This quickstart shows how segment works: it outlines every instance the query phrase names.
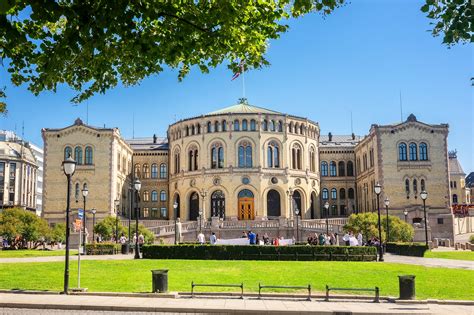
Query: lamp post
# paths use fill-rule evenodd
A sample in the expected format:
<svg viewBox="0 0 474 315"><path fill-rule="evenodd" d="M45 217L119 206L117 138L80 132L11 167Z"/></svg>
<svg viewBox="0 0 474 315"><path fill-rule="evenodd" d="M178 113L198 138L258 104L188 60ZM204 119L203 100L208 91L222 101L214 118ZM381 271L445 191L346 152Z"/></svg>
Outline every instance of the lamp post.
<svg viewBox="0 0 474 315"><path fill-rule="evenodd" d="M121 200L116 199L115 201L114 199L115 211L116 216L115 225L115 242L118 243L118 212L120 201Z"/></svg>
<svg viewBox="0 0 474 315"><path fill-rule="evenodd" d="M63 293L68 295L69 281L69 242L70 228L69 223L70 201L71 178L75 171L76 165L76 161L69 156L62 164L64 173L67 178L67 188L66 211L66 246L65 261L64 284L64 289Z"/></svg>
<svg viewBox="0 0 474 315"><path fill-rule="evenodd" d="M381 224L380 209L379 200L379 196L381 192L382 188L380 184L378 183L377 183L374 188L375 193L377 196L377 200L378 220L378 224L379 244L379 261L384 261L383 257L382 244Z"/></svg>
<svg viewBox="0 0 474 315"><path fill-rule="evenodd" d="M298 224L299 210L297 206L296 206L294 210L294 212L296 216L296 242L298 242L299 238L299 228Z"/></svg>
<svg viewBox="0 0 474 315"><path fill-rule="evenodd" d="M426 214L426 200L428 196L428 194L424 189L420 194L421 199L422 197L423 203L424 216L425 234L425 242L427 248L428 246L428 235L427 226L428 224Z"/></svg>
<svg viewBox="0 0 474 315"><path fill-rule="evenodd" d="M91 211L93 215L93 224L92 233L93 231L92 241L95 242L95 233L94 229L95 225L95 219L96 209L92 208L94 209L91 209Z"/></svg>
<svg viewBox="0 0 474 315"><path fill-rule="evenodd" d="M134 186L132 181L130 184L130 207L128 213L128 248L126 249L127 253L128 254L130 250L131 236L131 214L133 207L134 190Z"/></svg>
<svg viewBox="0 0 474 315"><path fill-rule="evenodd" d="M82 190L83 202L83 214L84 212L83 219L83 226L82 228L83 232L83 236L84 236L82 240L83 253L85 256L86 252L85 250L86 236L85 230L86 226L86 201L88 194L88 189L86 185L85 184Z"/></svg>
<svg viewBox="0 0 474 315"><path fill-rule="evenodd" d="M386 238L386 242L390 241L389 240L389 213L388 215L389 205L390 201L387 195L384 201L384 202L386 209L386 234L387 232Z"/></svg>
<svg viewBox="0 0 474 315"><path fill-rule="evenodd" d="M404 213L405 219L405 223L407 223L407 218L408 212L406 208L403 213Z"/></svg>
<svg viewBox="0 0 474 315"><path fill-rule="evenodd" d="M199 222L200 220L199 225L200 223L199 227L199 231L201 234L202 230L202 219L203 211L201 208L199 211Z"/></svg>
<svg viewBox="0 0 474 315"><path fill-rule="evenodd" d="M175 224L175 235L174 244L177 245L177 213L178 203L176 200L173 205L174 210Z"/></svg>
<svg viewBox="0 0 474 315"><path fill-rule="evenodd" d="M324 207L326 210L326 235L329 235L328 218L328 216L329 206L330 206L327 200L324 205Z"/></svg>
<svg viewBox="0 0 474 315"><path fill-rule="evenodd" d="M141 183L139 179L137 178L134 183L134 188L136 192L135 201L136 206L135 210L136 222L136 230L135 235L136 239L135 244L135 254L134 259L138 259L140 258L138 240L139 240L139 236L138 227L139 223L138 216L139 218L138 203L138 195L141 188Z"/></svg>

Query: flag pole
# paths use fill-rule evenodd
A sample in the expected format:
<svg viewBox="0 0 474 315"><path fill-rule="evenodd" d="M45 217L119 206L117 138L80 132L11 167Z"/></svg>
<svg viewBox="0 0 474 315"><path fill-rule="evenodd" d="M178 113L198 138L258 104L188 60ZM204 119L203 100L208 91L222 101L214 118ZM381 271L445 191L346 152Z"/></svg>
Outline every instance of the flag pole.
<svg viewBox="0 0 474 315"><path fill-rule="evenodd" d="M243 98L245 98L245 65L246 64L242 63L242 84L243 94Z"/></svg>

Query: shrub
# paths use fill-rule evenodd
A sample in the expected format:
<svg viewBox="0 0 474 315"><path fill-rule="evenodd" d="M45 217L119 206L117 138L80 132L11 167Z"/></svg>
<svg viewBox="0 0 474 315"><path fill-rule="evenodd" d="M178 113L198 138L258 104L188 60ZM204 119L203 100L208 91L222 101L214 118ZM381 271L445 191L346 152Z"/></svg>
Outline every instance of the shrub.
<svg viewBox="0 0 474 315"><path fill-rule="evenodd" d="M142 247L143 258L154 259L190 259L213 260L330 260L353 261L372 261L376 260L376 247L357 247L335 246L311 246L305 245L301 246L297 245L293 246L249 246L227 245L198 245L184 244L182 245L146 245Z"/></svg>
<svg viewBox="0 0 474 315"><path fill-rule="evenodd" d="M399 255L410 256L423 257L425 253L428 249L424 243L387 243L386 246L386 251L390 253L398 254Z"/></svg>
<svg viewBox="0 0 474 315"><path fill-rule="evenodd" d="M361 232L365 240L369 240L373 237L378 237L378 217L377 213L367 212L366 213L352 214L343 229L347 231L352 231L355 233ZM414 230L412 226L398 218L399 217L389 215L389 242L408 242L412 240L414 235ZM386 224L387 220L385 215L381 216L382 241L386 241Z"/></svg>
<svg viewBox="0 0 474 315"><path fill-rule="evenodd" d="M155 237L154 233L147 229L143 224L139 224L138 229L139 234L141 234L144 236L144 240L145 244L153 244L154 242ZM135 224L131 225L131 236L133 241L133 235L135 235Z"/></svg>
<svg viewBox="0 0 474 315"><path fill-rule="evenodd" d="M474 235L471 235L469 238L469 243L474 244Z"/></svg>
<svg viewBox="0 0 474 315"><path fill-rule="evenodd" d="M126 230L118 219L114 216L107 216L101 221L97 223L94 227L94 232L102 237L102 239L106 240L110 240L114 237L115 237L116 232L115 234L116 224L118 228L118 232L117 234L120 238L120 236L123 232L124 234ZM115 221L118 220L118 222Z"/></svg>
<svg viewBox="0 0 474 315"><path fill-rule="evenodd" d="M66 224L62 223L59 223L54 226L51 232L50 240L53 242L59 243L63 243L65 241L66 231Z"/></svg>
<svg viewBox="0 0 474 315"><path fill-rule="evenodd" d="M93 243L91 244L86 244L86 254L89 255L110 255L119 253L121 249L121 244L111 243Z"/></svg>

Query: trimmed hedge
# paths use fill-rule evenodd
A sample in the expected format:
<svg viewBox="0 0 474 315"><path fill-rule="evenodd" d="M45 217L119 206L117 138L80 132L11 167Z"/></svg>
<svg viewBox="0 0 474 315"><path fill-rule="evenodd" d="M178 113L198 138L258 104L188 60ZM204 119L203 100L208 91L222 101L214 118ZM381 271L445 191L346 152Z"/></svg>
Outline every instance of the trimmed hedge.
<svg viewBox="0 0 474 315"><path fill-rule="evenodd" d="M387 252L399 255L410 256L423 257L425 253L428 249L424 243L387 243L386 246L386 250Z"/></svg>
<svg viewBox="0 0 474 315"><path fill-rule="evenodd" d="M89 255L109 255L116 254L121 252L121 244L111 243L93 243L91 244L86 244L86 254Z"/></svg>
<svg viewBox="0 0 474 315"><path fill-rule="evenodd" d="M225 245L184 245L144 245L142 249L143 258L152 259L185 259L208 260L299 260L312 261L316 260L349 261L376 261L377 253L376 247L322 246L294 245L296 246L253 246Z"/></svg>

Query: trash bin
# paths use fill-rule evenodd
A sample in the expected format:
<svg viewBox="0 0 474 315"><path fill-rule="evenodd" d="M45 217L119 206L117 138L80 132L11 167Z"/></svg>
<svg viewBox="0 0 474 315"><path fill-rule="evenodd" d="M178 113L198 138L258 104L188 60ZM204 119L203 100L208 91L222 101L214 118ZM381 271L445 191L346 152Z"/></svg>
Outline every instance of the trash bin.
<svg viewBox="0 0 474 315"><path fill-rule="evenodd" d="M415 299L415 275L401 275L403 276L398 276L399 278L399 299L402 300L411 300Z"/></svg>
<svg viewBox="0 0 474 315"><path fill-rule="evenodd" d="M152 274L152 292L155 293L160 292L158 293L163 293L168 291L168 270L151 270Z"/></svg>
<svg viewBox="0 0 474 315"><path fill-rule="evenodd" d="M122 244L121 249L121 254L128 254L129 252L129 244Z"/></svg>

